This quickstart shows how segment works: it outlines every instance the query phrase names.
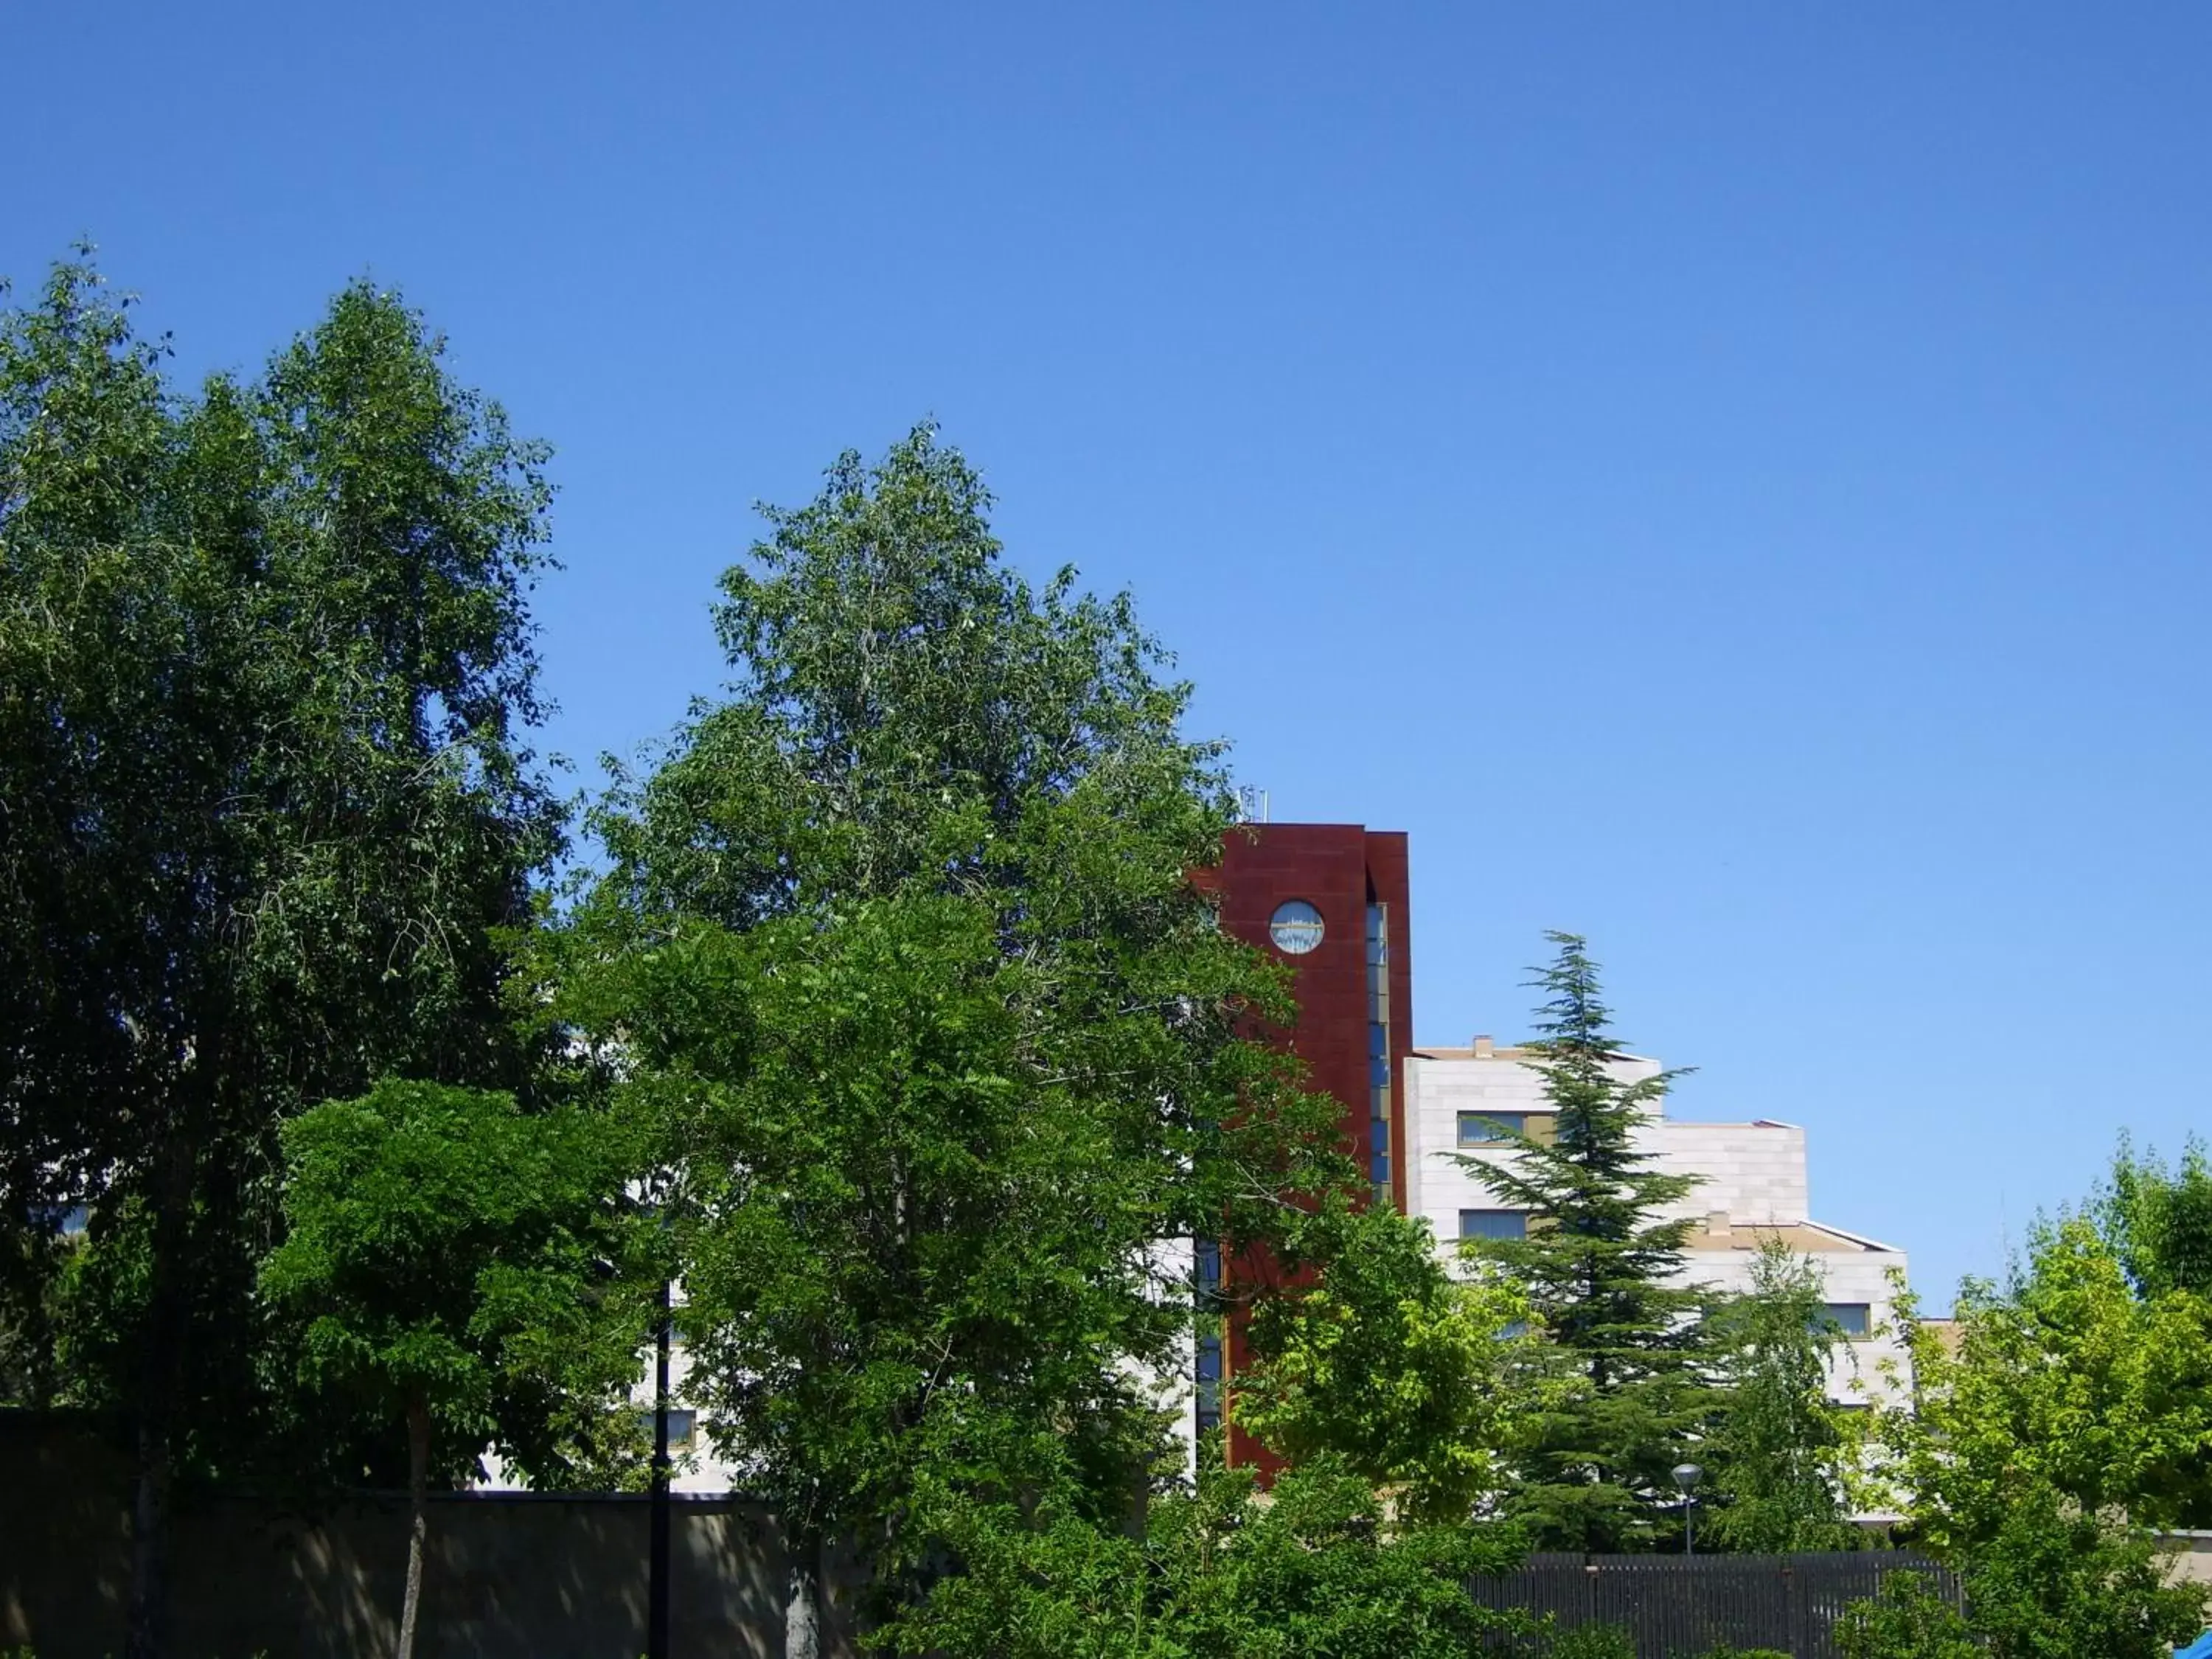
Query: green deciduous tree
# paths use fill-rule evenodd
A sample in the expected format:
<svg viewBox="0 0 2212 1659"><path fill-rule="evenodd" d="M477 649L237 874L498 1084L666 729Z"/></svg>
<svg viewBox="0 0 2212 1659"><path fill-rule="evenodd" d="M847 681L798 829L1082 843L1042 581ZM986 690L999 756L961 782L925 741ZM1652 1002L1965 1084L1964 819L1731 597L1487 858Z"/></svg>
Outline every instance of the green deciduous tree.
<svg viewBox="0 0 2212 1659"><path fill-rule="evenodd" d="M659 1122L709 1430L800 1542L856 1533L896 1601L929 1553L911 1496L924 1471L954 1472L983 1498L1070 1479L1096 1518L1125 1512L1160 1445L1146 1376L1171 1376L1187 1363L1191 1292L1170 1240L1279 1233L1290 1195L1352 1176L1334 1150L1334 1103L1293 1091L1284 1060L1238 1035L1248 1014L1283 1012L1274 973L1221 932L1192 872L1217 860L1231 806L1217 749L1180 735L1188 689L1158 678L1164 659L1127 605L1077 597L1068 574L1036 592L1005 565L975 472L921 428L872 468L846 456L811 506L769 514L773 535L726 578L718 623L732 661L732 695L697 708L647 776L626 775L596 820L611 864L557 945L558 1018L605 1063L577 1085L612 1088Z"/></svg>
<svg viewBox="0 0 2212 1659"><path fill-rule="evenodd" d="M1728 1303L1715 1323L1729 1389L1725 1411L1705 1454L1718 1501L1702 1534L1723 1548L1761 1553L1850 1548L1860 1537L1844 1513L1844 1492L1854 1468L1855 1440L1827 1397L1827 1377L1837 1332L1826 1313L1824 1284L1815 1263L1770 1237L1760 1243L1749 1292Z"/></svg>
<svg viewBox="0 0 2212 1659"><path fill-rule="evenodd" d="M1911 1297L1899 1298L1912 1369L1912 1398L1881 1413L1878 1435L1915 1528L1966 1579L1974 1625L1997 1653L2021 1659L2082 1651L2152 1659L2179 1635L2195 1634L2203 1600L2193 1589L2166 1586L2150 1529L2203 1511L2212 1446L2212 1334L2203 1299L2186 1290L2139 1299L2114 1248L2086 1218L2067 1217L2039 1228L2008 1283L1967 1282L1949 1336L1916 1322Z"/></svg>
<svg viewBox="0 0 2212 1659"><path fill-rule="evenodd" d="M1542 1548L1612 1550L1649 1542L1667 1523L1654 1498L1672 1488L1668 1473L1708 1425L1717 1401L1710 1375L1711 1340L1704 1319L1710 1294L1679 1282L1690 1222L1661 1216L1694 1188L1695 1178L1662 1172L1636 1136L1679 1072L1626 1082L1615 1074L1622 1044L1610 1031L1596 969L1579 937L1552 933L1559 955L1535 982L1548 994L1531 1048L1555 1123L1551 1137L1511 1136L1515 1156L1508 1160L1460 1159L1501 1199L1530 1216L1525 1239L1469 1242L1467 1249L1518 1279L1538 1322L1571 1369L1572 1386L1532 1416L1506 1506Z"/></svg>
<svg viewBox="0 0 2212 1659"><path fill-rule="evenodd" d="M1492 1270L1456 1276L1446 1268L1425 1221L1334 1195L1295 1230L1293 1246L1320 1271L1259 1304L1249 1322L1249 1343L1257 1362L1234 1379L1231 1413L1237 1422L1293 1465L1327 1458L1383 1492L1399 1519L1422 1524L1466 1522L1498 1494L1523 1416L1549 1399L1548 1350L1528 1328L1529 1308L1517 1285Z"/></svg>
<svg viewBox="0 0 2212 1659"><path fill-rule="evenodd" d="M1911 1300L1902 1305L1914 1382L1913 1400L1881 1413L1880 1438L1899 1455L1898 1469L1918 1523L1937 1546L1967 1546L1991 1536L2023 1498L2046 1489L2087 1514L2120 1510L2143 1525L2174 1525L2205 1513L2212 1484L2212 1306L2187 1291L2138 1300L2112 1248L2084 1218L2068 1218L2039 1230L2010 1284L1971 1280L1962 1288L1951 1339L1913 1321Z"/></svg>
<svg viewBox="0 0 2212 1659"><path fill-rule="evenodd" d="M436 339L392 295L356 284L252 383L219 377L181 397L87 265L62 266L37 303L0 322L0 1226L89 1202L94 1225L81 1258L70 1396L129 1410L137 1441L131 1655L159 1651L161 1564L173 1469L236 1466L272 1437L253 1379L252 1263L277 1226L269 1194L276 1124L307 1102L356 1092L386 1071L484 1085L518 1081L525 1058L507 1036L501 929L527 920L529 878L557 848L561 813L533 774L523 738L539 714L525 592L544 560L543 452L513 438L497 407L452 384ZM9 1251L1 1259L43 1266L52 1253Z"/></svg>
<svg viewBox="0 0 2212 1659"><path fill-rule="evenodd" d="M597 1462L608 1423L635 1384L647 1309L615 1271L628 1251L627 1149L615 1123L570 1109L525 1115L507 1095L388 1080L360 1099L321 1103L284 1124L286 1238L260 1267L260 1289L289 1329L301 1383L403 1428L410 1503L410 1545L397 1654L411 1659L422 1583L429 1487L477 1474L487 1448L523 1474L554 1478Z"/></svg>

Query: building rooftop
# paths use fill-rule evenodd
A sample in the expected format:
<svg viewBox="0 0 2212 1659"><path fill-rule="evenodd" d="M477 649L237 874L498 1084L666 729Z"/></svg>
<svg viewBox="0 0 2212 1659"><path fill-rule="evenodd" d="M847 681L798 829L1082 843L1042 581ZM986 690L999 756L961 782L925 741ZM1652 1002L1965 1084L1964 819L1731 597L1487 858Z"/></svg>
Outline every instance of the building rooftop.
<svg viewBox="0 0 2212 1659"><path fill-rule="evenodd" d="M1694 1251L1757 1250L1768 1239L1775 1239L1796 1252L1806 1253L1899 1253L1894 1247L1811 1220L1781 1224L1729 1222L1725 1217L1713 1216L1701 1219L1685 1241L1685 1249Z"/></svg>
<svg viewBox="0 0 2212 1659"><path fill-rule="evenodd" d="M1419 1045L1408 1051L1412 1057L1443 1060L1493 1060L1509 1061L1531 1060L1539 1057L1536 1050L1530 1045L1495 1043L1489 1037L1477 1036L1469 1046ZM1652 1058L1618 1050L1608 1054L1609 1059L1617 1061L1657 1064Z"/></svg>

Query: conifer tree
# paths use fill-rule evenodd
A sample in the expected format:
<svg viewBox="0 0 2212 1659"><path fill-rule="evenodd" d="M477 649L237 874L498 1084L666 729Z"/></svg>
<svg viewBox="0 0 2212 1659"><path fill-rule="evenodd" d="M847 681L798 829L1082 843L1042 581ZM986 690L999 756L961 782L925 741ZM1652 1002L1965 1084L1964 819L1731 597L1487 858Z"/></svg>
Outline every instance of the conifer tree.
<svg viewBox="0 0 2212 1659"><path fill-rule="evenodd" d="M1610 1033L1596 966L1580 936L1550 933L1559 954L1533 983L1548 994L1538 1012L1539 1038L1528 1045L1554 1117L1551 1136L1508 1135L1516 1156L1498 1161L1460 1158L1504 1203L1529 1214L1522 1239L1470 1241L1466 1249L1501 1264L1519 1280L1571 1383L1532 1415L1505 1507L1525 1524L1536 1547L1603 1551L1644 1546L1673 1528L1671 1468L1690 1457L1718 1401L1708 1365L1707 1292L1680 1283L1690 1218L1665 1214L1693 1190L1696 1178L1663 1172L1637 1136L1680 1071L1624 1080L1620 1041Z"/></svg>

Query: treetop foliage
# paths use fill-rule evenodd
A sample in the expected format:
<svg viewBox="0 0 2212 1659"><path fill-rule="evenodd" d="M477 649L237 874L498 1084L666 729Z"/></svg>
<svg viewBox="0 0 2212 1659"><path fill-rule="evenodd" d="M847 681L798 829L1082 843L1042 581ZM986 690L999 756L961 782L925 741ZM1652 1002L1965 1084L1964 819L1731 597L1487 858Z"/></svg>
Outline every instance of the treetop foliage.
<svg viewBox="0 0 2212 1659"><path fill-rule="evenodd" d="M1189 686L1156 677L1171 659L1138 624L1127 594L1103 600L1076 592L1074 572L1064 568L1039 592L1008 567L987 520L990 496L968 462L924 424L870 466L852 452L838 458L816 500L799 508L762 507L773 532L724 576L715 624L732 666L728 696L698 705L647 777L618 767L621 782L594 820L636 908L705 916L737 928L812 902L880 895L908 882L1021 890L1019 909L1052 903L1054 868L1066 878L1117 855L1182 872L1218 860L1218 836L1231 817L1222 745L1181 737ZM1031 927L1063 932L1112 921L1047 910Z"/></svg>

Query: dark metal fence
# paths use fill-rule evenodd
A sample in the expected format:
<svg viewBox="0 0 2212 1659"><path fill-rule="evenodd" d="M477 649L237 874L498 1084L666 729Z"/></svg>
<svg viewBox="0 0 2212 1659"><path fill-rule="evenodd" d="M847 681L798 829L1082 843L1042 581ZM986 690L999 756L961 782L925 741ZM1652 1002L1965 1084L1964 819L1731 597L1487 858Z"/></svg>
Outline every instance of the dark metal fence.
<svg viewBox="0 0 2212 1659"><path fill-rule="evenodd" d="M1906 1552L1869 1551L1770 1556L1534 1555L1515 1573L1479 1577L1472 1588L1484 1606L1552 1615L1562 1629L1592 1624L1617 1624L1632 1633L1639 1659L1695 1659L1717 1647L1773 1650L1799 1659L1841 1659L1830 1632L1848 1603L1877 1595L1883 1577L1899 1571L1923 1574L1955 1604L1960 1593L1954 1576L1926 1557Z"/></svg>

